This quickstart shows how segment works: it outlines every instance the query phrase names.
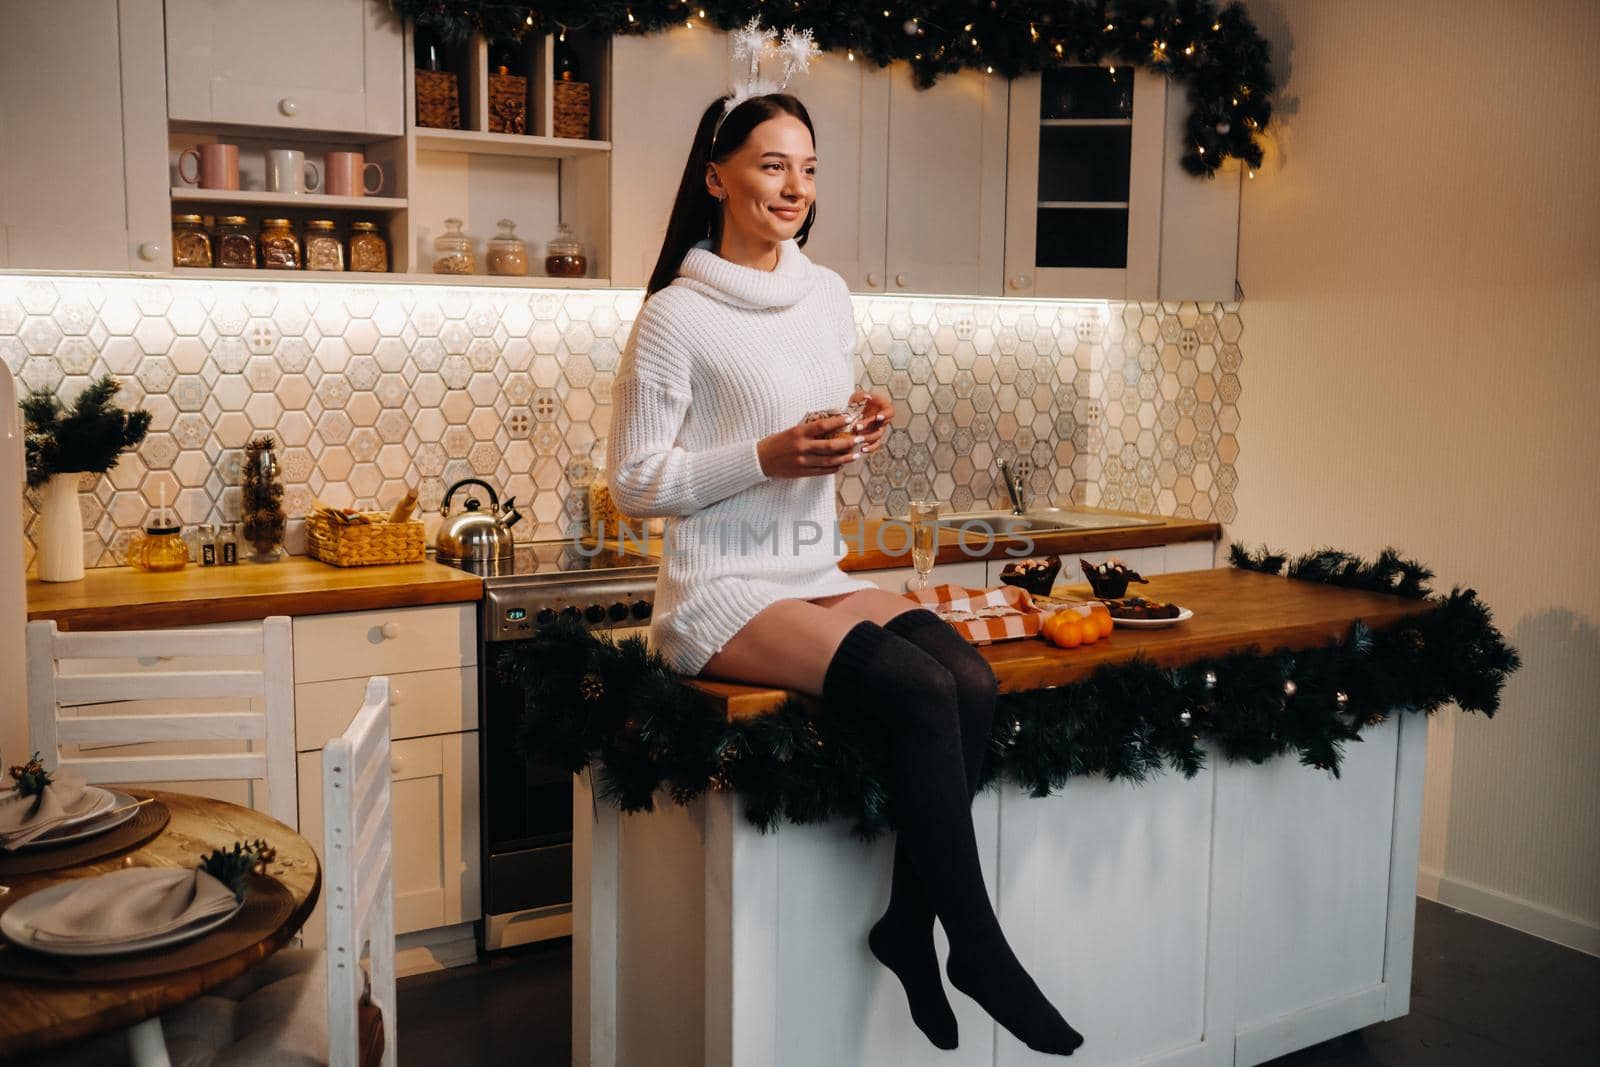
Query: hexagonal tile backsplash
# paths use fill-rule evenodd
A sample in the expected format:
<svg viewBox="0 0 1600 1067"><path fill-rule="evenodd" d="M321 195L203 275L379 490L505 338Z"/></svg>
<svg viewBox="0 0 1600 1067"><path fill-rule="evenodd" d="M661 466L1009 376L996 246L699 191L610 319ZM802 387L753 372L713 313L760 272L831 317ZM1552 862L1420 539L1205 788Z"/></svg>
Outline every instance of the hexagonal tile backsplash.
<svg viewBox="0 0 1600 1067"><path fill-rule="evenodd" d="M280 441L288 512L302 517L316 498L337 506L388 507L414 484L431 519L450 483L476 475L515 497L528 517L519 537L559 537L579 529L611 411L610 390L618 359L643 296L639 291L554 291L422 286L0 277L0 356L25 387L72 393L103 372L123 380L125 402L153 413L150 437L106 478L85 478L86 559L113 566L163 491L185 524L235 521L240 450L251 435L269 431ZM1235 518L1242 328L1238 304L1148 304L856 297L860 384L892 395L898 412L886 447L838 476L839 507L872 516L904 513L908 499L929 494L959 510L1005 503L994 465L1003 457L1025 476L1035 498L1228 521ZM35 515L31 498L22 518L31 534ZM299 523L291 522L290 551L299 548Z"/></svg>

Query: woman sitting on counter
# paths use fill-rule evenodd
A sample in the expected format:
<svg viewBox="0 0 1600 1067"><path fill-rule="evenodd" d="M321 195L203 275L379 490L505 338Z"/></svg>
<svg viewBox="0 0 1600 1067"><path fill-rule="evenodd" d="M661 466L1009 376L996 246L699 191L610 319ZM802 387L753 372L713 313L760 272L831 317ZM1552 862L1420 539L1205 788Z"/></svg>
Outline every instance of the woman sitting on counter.
<svg viewBox="0 0 1600 1067"><path fill-rule="evenodd" d="M664 245L616 377L608 469L612 494L628 515L669 517L650 634L653 645L679 673L802 691L883 719L889 727L897 835L890 902L867 939L872 953L902 982L916 1026L940 1049L957 1047L957 1023L940 979L932 922L937 915L949 939L948 979L1027 1045L1040 1052L1069 1055L1083 1040L1040 991L1008 945L985 889L970 811L991 725L998 687L986 660L936 615L840 570L840 546L827 540L743 537L777 519L796 530L836 528L834 472L883 444L895 408L884 394L853 391L856 332L847 284L800 252L816 219L814 127L802 102L782 92L718 98L701 116L671 214ZM837 410L846 396L862 414L806 415Z"/></svg>

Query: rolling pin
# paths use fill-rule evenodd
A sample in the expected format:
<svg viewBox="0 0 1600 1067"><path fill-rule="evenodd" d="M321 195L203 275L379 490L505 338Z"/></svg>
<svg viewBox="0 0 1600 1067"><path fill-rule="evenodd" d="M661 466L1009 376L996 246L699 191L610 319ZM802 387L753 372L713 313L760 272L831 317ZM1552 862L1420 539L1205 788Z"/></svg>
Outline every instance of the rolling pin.
<svg viewBox="0 0 1600 1067"><path fill-rule="evenodd" d="M416 488L411 488L401 500L395 506L388 519L389 523L401 523L407 521L418 502L418 492Z"/></svg>

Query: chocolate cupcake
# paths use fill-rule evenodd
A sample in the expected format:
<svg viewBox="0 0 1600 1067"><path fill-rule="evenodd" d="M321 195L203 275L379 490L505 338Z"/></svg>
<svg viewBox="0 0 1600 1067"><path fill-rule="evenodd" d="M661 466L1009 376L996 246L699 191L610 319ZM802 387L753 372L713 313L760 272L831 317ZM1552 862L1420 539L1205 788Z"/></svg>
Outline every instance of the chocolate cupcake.
<svg viewBox="0 0 1600 1067"><path fill-rule="evenodd" d="M1080 566L1091 587L1096 598L1103 599L1115 599L1125 596L1129 582L1149 583L1139 573L1129 568L1119 560L1114 559L1098 564L1094 564L1080 558Z"/></svg>
<svg viewBox="0 0 1600 1067"><path fill-rule="evenodd" d="M1061 566L1060 556L1052 555L1041 559L1029 559L1007 563L1001 573L1001 581L1006 584L1022 588L1034 595L1048 596L1054 585Z"/></svg>

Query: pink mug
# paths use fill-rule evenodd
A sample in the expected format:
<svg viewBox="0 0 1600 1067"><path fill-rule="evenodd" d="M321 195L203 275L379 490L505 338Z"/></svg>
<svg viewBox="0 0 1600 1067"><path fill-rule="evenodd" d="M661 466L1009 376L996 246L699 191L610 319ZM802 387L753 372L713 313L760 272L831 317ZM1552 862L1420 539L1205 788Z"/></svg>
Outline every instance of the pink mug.
<svg viewBox="0 0 1600 1067"><path fill-rule="evenodd" d="M189 184L196 184L202 189L239 190L238 145L206 142L186 150L180 154L178 169L180 179ZM192 155L195 161L194 177L186 173L184 165Z"/></svg>
<svg viewBox="0 0 1600 1067"><path fill-rule="evenodd" d="M361 152L327 152L324 161L324 190L328 195L358 197L365 195L374 195L382 191L384 179L383 171L378 163L366 163ZM367 170L375 170L377 174L377 185L371 188L366 187Z"/></svg>

